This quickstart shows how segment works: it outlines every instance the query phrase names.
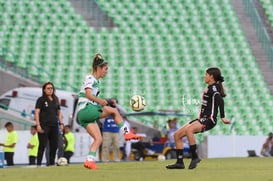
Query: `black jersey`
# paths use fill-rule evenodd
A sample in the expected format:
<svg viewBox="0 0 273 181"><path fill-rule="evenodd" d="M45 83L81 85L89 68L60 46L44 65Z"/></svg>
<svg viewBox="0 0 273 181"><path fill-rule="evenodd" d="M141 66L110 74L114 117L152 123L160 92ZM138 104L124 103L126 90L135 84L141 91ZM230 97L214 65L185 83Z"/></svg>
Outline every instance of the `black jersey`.
<svg viewBox="0 0 273 181"><path fill-rule="evenodd" d="M58 118L59 120L58 113L59 109L60 111L60 106L58 102L58 100L52 99L54 100L50 100L47 98L43 97L39 97L37 101L36 102L35 108L36 108L40 109L39 120L40 120L40 124L46 126L57 126L58 124Z"/></svg>
<svg viewBox="0 0 273 181"><path fill-rule="evenodd" d="M209 85L205 91L204 92L202 97L202 101L201 110L199 118L206 118L211 119L211 120L216 122L217 121L218 107L220 110L220 114L221 118L223 118L225 117L224 108L224 101L220 93L220 89L219 85L215 83L216 84Z"/></svg>

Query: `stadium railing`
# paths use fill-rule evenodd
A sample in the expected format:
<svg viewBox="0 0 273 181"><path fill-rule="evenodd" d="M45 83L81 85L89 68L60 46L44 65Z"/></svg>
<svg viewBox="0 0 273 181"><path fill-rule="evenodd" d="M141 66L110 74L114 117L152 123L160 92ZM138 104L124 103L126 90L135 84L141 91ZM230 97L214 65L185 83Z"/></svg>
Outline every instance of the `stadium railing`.
<svg viewBox="0 0 273 181"><path fill-rule="evenodd" d="M81 0L81 8L85 11L86 11L88 15L92 20L93 22L97 22L95 24L96 27L103 27L107 26L109 22L111 19L107 14L102 8L99 3L98 4L96 0Z"/></svg>
<svg viewBox="0 0 273 181"><path fill-rule="evenodd" d="M243 0L243 3L246 9L249 16L258 36L264 50L267 56L271 66L272 69L273 67L273 48L271 45L271 40L268 34L266 29L263 24L255 6L253 2L253 0Z"/></svg>
<svg viewBox="0 0 273 181"><path fill-rule="evenodd" d="M0 125L2 125L6 122L11 122L16 124L17 125L21 125L19 126L23 128L20 129L27 130L31 127L31 126L35 124L35 122L32 123L34 124L28 123L30 122L25 122L21 120L5 116L0 116Z"/></svg>
<svg viewBox="0 0 273 181"><path fill-rule="evenodd" d="M25 67L20 67L19 63L21 62L17 61L16 55L7 48L3 47L0 46L0 68L13 72L20 75L25 78L35 81L42 84L43 82L48 81L52 81L53 79L54 74L49 72L44 71L43 67L41 66L33 65L32 61L27 59ZM60 80L62 82L55 88L66 90L74 91L78 91L77 87L73 86L71 86L68 82Z"/></svg>

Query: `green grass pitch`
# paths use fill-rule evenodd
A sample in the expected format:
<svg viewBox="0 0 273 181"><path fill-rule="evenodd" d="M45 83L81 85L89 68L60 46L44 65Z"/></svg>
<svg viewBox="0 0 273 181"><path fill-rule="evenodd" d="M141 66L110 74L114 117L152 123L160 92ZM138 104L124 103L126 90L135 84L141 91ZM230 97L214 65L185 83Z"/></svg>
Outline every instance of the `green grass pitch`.
<svg viewBox="0 0 273 181"><path fill-rule="evenodd" d="M12 168L8 168L0 169L0 178L4 181L16 181L23 180L30 181L34 180L39 181L82 181L86 180L91 181L167 181L171 180L198 181L273 181L273 158L221 158L217 159L203 159L199 164L197 168L193 170L183 169L185 170L167 170L164 165L172 163L176 160L156 161L130 162L110 163L97 163L98 169L96 170L89 170L84 168L82 164L72 164L68 166L32 168L28 168L21 166L16 166ZM189 159L185 159L186 168L190 161Z"/></svg>

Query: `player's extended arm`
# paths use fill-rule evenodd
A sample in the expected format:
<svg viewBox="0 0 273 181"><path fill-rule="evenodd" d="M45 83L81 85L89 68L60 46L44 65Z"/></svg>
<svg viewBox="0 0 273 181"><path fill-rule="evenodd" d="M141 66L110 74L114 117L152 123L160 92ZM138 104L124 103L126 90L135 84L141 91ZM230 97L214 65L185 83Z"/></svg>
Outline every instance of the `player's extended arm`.
<svg viewBox="0 0 273 181"><path fill-rule="evenodd" d="M106 100L104 99L102 99L92 95L92 89L88 88L85 89L86 97L87 98L92 101L96 102L101 105L106 106L108 104Z"/></svg>
<svg viewBox="0 0 273 181"><path fill-rule="evenodd" d="M225 117L224 105L224 101L222 97L221 98L220 94L216 94L215 96L215 100L218 106L219 106L221 119L223 122L223 123L228 124L232 123L227 119Z"/></svg>

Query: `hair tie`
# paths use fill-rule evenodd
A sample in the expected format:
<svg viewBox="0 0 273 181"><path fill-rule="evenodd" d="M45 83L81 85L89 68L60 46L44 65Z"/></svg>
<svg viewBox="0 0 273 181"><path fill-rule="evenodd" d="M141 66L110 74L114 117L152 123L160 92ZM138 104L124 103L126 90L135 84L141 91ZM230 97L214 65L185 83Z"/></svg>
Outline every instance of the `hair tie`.
<svg viewBox="0 0 273 181"><path fill-rule="evenodd" d="M221 75L218 79L219 82L224 82L224 77L222 76Z"/></svg>
<svg viewBox="0 0 273 181"><path fill-rule="evenodd" d="M101 66L102 66L108 63L109 62L106 62L103 58L101 54L96 54L95 57L96 62L97 61L101 60L102 62L97 64L96 67Z"/></svg>
<svg viewBox="0 0 273 181"><path fill-rule="evenodd" d="M106 65L104 64L108 64L108 62L107 62L102 59L103 61L97 65L96 66L96 67Z"/></svg>

